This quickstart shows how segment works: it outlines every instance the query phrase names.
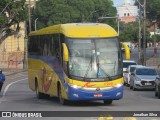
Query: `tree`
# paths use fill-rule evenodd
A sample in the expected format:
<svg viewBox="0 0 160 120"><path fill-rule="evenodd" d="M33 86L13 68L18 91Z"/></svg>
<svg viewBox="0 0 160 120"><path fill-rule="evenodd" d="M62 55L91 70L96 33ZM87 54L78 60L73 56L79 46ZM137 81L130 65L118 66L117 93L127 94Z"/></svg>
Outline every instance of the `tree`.
<svg viewBox="0 0 160 120"><path fill-rule="evenodd" d="M147 4L146 2L146 6L147 16L146 14L147 19L151 22L154 20L157 20L157 22L160 22L160 0L146 0ZM138 0L143 6L143 1L145 0ZM136 0L135 5L139 6L138 2ZM141 6L140 10L143 11L143 9Z"/></svg>
<svg viewBox="0 0 160 120"><path fill-rule="evenodd" d="M126 42L130 42L128 41L133 42L138 42L139 36L139 28L138 21L130 23L125 23L121 22L120 25L120 41ZM150 34L148 30L146 32L146 37L147 41L150 40ZM141 28L143 27L142 25Z"/></svg>
<svg viewBox="0 0 160 120"><path fill-rule="evenodd" d="M112 0L39 0L41 1L37 1L37 5L35 11L34 9L32 13L33 15L32 19L33 21L32 23L34 23L34 19L35 20L37 17L38 19L37 25L38 29L48 26L56 24L66 23L70 23L89 22L97 22L99 17L105 16L107 15L112 16L116 16L116 9L117 8L113 7L113 3ZM115 22L112 21L114 20L105 20L102 22L106 22L106 21L113 26L114 26ZM32 28L34 25L34 24L32 24Z"/></svg>
<svg viewBox="0 0 160 120"><path fill-rule="evenodd" d="M19 30L20 28L19 24L20 22L25 20L26 18L26 13L27 13L25 9L25 0L16 1L12 0L3 0L3 1L1 0L0 3L0 12L1 10L0 19L0 40L2 39L4 35L6 36L14 33L15 31L11 27L12 25L16 25L16 31L20 31Z"/></svg>

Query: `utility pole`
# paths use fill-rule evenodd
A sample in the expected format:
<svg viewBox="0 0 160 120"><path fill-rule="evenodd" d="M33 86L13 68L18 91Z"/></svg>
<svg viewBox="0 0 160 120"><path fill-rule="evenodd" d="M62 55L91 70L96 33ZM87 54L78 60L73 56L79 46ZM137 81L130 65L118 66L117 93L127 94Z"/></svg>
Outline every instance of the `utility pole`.
<svg viewBox="0 0 160 120"><path fill-rule="evenodd" d="M141 14L140 12L139 19L139 40L138 47L138 51L139 55L138 53L139 57L139 60L141 60L141 37L142 39L141 30Z"/></svg>
<svg viewBox="0 0 160 120"><path fill-rule="evenodd" d="M143 39L143 65L146 65L146 0L144 0L144 15L143 28L144 26L143 31L143 36L144 34Z"/></svg>
<svg viewBox="0 0 160 120"><path fill-rule="evenodd" d="M24 24L24 34L25 32L24 41L24 52L23 65L23 69L26 69L28 64L27 63L27 55L28 57L27 50L28 39L27 32L27 23L25 19ZM28 3L28 7L29 7L29 1ZM26 10L26 7L25 8ZM29 9L30 8L28 8L28 9ZM30 14L29 13L29 15L30 15Z"/></svg>
<svg viewBox="0 0 160 120"><path fill-rule="evenodd" d="M34 0L34 11L36 8L36 0Z"/></svg>
<svg viewBox="0 0 160 120"><path fill-rule="evenodd" d="M27 67L27 45L28 41L27 30L27 24L25 20L24 25L25 31L24 44L24 56L23 65L23 69L26 69Z"/></svg>
<svg viewBox="0 0 160 120"><path fill-rule="evenodd" d="M30 0L28 0L28 8L29 20L29 32L33 31L31 29L31 4Z"/></svg>
<svg viewBox="0 0 160 120"><path fill-rule="evenodd" d="M156 26L156 21L154 21L154 48L156 48L156 39L155 37L156 33L155 35L156 30L155 32Z"/></svg>
<svg viewBox="0 0 160 120"><path fill-rule="evenodd" d="M137 1L139 4L139 36L138 45L138 49L139 63L142 64L143 64L142 58L143 58L142 53L142 49L141 46L142 48L141 44L143 44L141 40L142 40L142 35L141 22L142 13L141 12L141 8L143 8L143 7L138 0Z"/></svg>
<svg viewBox="0 0 160 120"><path fill-rule="evenodd" d="M119 35L119 29L120 23L119 14L117 14L117 18L118 30L118 37Z"/></svg>
<svg viewBox="0 0 160 120"><path fill-rule="evenodd" d="M154 24L154 54L155 56L157 52L156 43L156 20L152 21Z"/></svg>

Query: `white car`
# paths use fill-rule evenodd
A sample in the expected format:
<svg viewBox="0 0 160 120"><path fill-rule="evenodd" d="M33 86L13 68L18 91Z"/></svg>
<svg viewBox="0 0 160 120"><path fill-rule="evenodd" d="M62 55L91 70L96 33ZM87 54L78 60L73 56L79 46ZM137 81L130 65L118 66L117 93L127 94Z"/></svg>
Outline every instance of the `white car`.
<svg viewBox="0 0 160 120"><path fill-rule="evenodd" d="M128 66L133 65L137 65L137 63L135 61L131 60L123 60L123 76L128 76L126 75L127 73L127 71L126 71L128 67ZM126 81L125 79L127 78L124 77L124 85L126 84L125 80Z"/></svg>
<svg viewBox="0 0 160 120"><path fill-rule="evenodd" d="M131 60L123 60L123 73L125 73L129 65L137 65L137 63L135 61Z"/></svg>
<svg viewBox="0 0 160 120"><path fill-rule="evenodd" d="M129 65L126 71L126 73L124 73L124 84L128 86L129 88L130 84L130 79L131 73L133 73L136 67L141 67L143 65Z"/></svg>

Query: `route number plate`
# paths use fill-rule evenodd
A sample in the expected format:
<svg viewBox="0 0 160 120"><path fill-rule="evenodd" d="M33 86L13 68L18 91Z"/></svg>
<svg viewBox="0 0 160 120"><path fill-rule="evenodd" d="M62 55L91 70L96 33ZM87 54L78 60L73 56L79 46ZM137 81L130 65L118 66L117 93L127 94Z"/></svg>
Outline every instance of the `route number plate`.
<svg viewBox="0 0 160 120"><path fill-rule="evenodd" d="M94 94L94 97L102 97L104 95L100 94Z"/></svg>

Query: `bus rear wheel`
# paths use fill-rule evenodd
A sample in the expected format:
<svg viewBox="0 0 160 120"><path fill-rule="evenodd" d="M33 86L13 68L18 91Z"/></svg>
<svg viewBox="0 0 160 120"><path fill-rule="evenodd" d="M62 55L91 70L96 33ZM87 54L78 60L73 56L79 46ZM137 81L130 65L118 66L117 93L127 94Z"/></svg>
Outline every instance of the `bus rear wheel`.
<svg viewBox="0 0 160 120"><path fill-rule="evenodd" d="M157 98L158 94L158 88L159 87L155 86L155 95Z"/></svg>
<svg viewBox="0 0 160 120"><path fill-rule="evenodd" d="M62 96L62 90L59 84L58 89L58 93L59 101L62 105L66 105L67 104L67 100L65 100Z"/></svg>
<svg viewBox="0 0 160 120"><path fill-rule="evenodd" d="M160 92L159 89L157 95L160 100Z"/></svg>
<svg viewBox="0 0 160 120"><path fill-rule="evenodd" d="M44 96L44 94L40 92L39 91L38 86L38 82L36 80L35 86L36 96L38 99L42 99Z"/></svg>
<svg viewBox="0 0 160 120"><path fill-rule="evenodd" d="M113 100L104 100L104 104L108 105L112 104Z"/></svg>

